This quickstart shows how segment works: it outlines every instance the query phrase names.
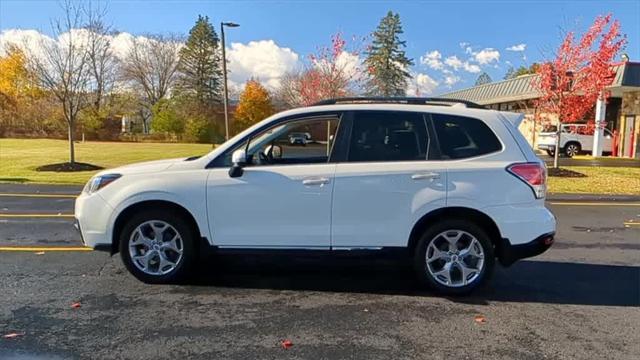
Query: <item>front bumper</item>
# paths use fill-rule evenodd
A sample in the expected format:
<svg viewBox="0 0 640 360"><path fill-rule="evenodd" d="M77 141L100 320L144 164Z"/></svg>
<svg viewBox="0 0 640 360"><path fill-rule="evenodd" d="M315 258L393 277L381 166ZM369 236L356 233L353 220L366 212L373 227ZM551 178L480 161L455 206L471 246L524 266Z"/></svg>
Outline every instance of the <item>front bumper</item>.
<svg viewBox="0 0 640 360"><path fill-rule="evenodd" d="M97 250L102 250L107 247L111 247L111 239L107 230L110 223L110 218L113 212L113 208L98 194L87 194L83 193L76 199L75 208L75 226L79 231L84 245Z"/></svg>
<svg viewBox="0 0 640 360"><path fill-rule="evenodd" d="M497 249L497 256L500 262L504 266L509 266L518 260L538 255L544 252L551 247L554 241L555 232L546 233L527 243L512 245L508 239L503 239Z"/></svg>

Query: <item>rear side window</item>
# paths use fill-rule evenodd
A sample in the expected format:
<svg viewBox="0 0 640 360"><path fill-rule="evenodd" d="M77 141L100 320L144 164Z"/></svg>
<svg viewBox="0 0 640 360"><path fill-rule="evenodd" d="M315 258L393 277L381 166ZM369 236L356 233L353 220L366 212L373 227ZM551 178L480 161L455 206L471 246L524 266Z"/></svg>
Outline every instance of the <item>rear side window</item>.
<svg viewBox="0 0 640 360"><path fill-rule="evenodd" d="M409 112L379 111L359 111L355 113L348 156L348 161L355 162L374 162L427 160L428 139L425 120L422 114Z"/></svg>
<svg viewBox="0 0 640 360"><path fill-rule="evenodd" d="M442 159L460 159L478 156L498 151L502 149L501 143L493 132L483 121L474 118L441 114L432 114L433 121L439 144Z"/></svg>

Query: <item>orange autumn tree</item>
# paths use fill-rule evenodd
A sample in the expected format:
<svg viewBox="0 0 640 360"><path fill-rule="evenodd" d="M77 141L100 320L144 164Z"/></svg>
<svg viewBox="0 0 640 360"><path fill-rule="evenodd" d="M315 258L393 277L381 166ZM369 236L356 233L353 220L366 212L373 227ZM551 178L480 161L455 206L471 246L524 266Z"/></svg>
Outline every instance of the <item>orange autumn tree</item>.
<svg viewBox="0 0 640 360"><path fill-rule="evenodd" d="M35 85L35 80L33 74L29 72L26 66L26 58L24 52L16 46L10 44L6 50L6 56L0 56L0 108L5 109L16 108L25 98L38 96L39 90Z"/></svg>
<svg viewBox="0 0 640 360"><path fill-rule="evenodd" d="M239 102L234 115L234 128L236 133L237 133L266 118L275 112L274 106L272 105L271 96L265 87L260 84L257 80L252 79L247 82L243 91L240 96Z"/></svg>
<svg viewBox="0 0 640 360"><path fill-rule="evenodd" d="M625 37L620 35L620 24L609 15L603 16L598 16L588 30L577 40L573 32L568 33L556 53L554 58L544 63L537 69L538 79L532 83L542 95L536 103L540 113L554 114L558 115L558 132L554 157L554 168L558 168L558 161L561 125L582 120L593 108L598 99L606 100L609 95L605 88L611 83L613 75L612 62L618 52L626 42Z"/></svg>

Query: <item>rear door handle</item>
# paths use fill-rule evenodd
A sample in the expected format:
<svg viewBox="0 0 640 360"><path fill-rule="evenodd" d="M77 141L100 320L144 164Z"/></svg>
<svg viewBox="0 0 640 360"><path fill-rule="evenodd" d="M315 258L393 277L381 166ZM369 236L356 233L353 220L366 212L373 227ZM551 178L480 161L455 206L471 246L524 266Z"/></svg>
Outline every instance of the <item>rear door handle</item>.
<svg viewBox="0 0 640 360"><path fill-rule="evenodd" d="M321 186L329 183L331 181L327 178L322 177L318 178L309 178L305 179L302 181L303 185L308 186L315 186L319 185Z"/></svg>
<svg viewBox="0 0 640 360"><path fill-rule="evenodd" d="M439 173L431 172L428 173L422 173L414 174L410 177L414 180L432 180L441 178Z"/></svg>

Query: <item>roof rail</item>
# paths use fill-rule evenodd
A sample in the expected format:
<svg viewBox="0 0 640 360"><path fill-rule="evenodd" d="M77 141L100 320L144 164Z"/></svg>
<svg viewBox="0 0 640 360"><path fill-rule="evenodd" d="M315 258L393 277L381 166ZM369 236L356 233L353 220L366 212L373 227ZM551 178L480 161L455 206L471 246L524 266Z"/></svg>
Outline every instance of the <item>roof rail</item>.
<svg viewBox="0 0 640 360"><path fill-rule="evenodd" d="M470 108L485 109L485 107L471 101L447 98L427 97L426 98L420 97L345 97L341 98L337 98L322 100L311 105L311 106L332 105L343 103L396 103L416 105L444 105L453 106L457 104Z"/></svg>

